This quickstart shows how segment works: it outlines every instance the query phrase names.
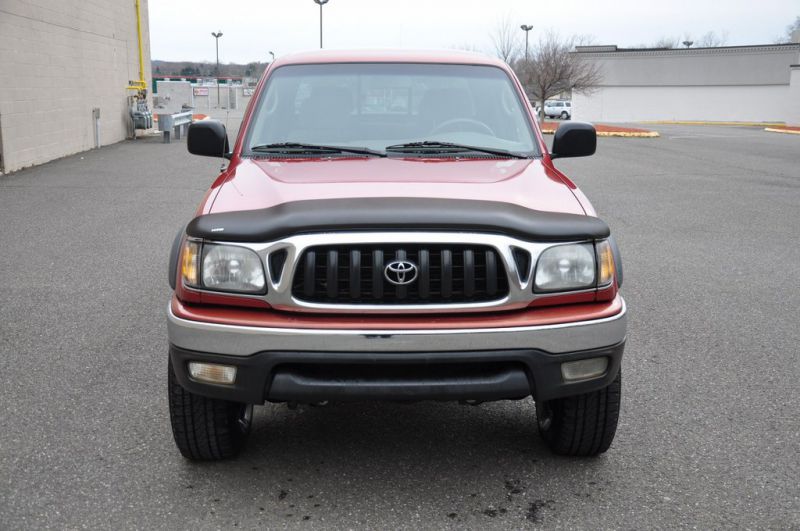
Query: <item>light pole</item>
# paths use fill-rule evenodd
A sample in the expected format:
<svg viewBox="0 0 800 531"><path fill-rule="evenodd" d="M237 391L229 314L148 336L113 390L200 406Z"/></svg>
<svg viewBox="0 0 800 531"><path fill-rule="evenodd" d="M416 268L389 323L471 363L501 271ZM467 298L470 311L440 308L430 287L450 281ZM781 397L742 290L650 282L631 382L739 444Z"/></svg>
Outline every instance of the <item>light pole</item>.
<svg viewBox="0 0 800 531"><path fill-rule="evenodd" d="M271 55L272 61L270 62L274 62L275 58L275 55L273 51L269 51L268 54Z"/></svg>
<svg viewBox="0 0 800 531"><path fill-rule="evenodd" d="M320 9L320 18L319 16L320 24L320 49L324 48L323 47L323 6L330 0L314 0L314 2L318 4Z"/></svg>
<svg viewBox="0 0 800 531"><path fill-rule="evenodd" d="M524 24L519 27L524 31L525 31L525 59L527 64L529 55L528 51L529 47L528 45L528 41L529 31L533 29L533 25L526 25Z"/></svg>
<svg viewBox="0 0 800 531"><path fill-rule="evenodd" d="M215 39L216 47L216 71L217 93L217 106L220 107L220 97L219 74L220 74L219 67L219 45L218 47L219 38L223 36L223 34L220 29L220 31L211 33Z"/></svg>

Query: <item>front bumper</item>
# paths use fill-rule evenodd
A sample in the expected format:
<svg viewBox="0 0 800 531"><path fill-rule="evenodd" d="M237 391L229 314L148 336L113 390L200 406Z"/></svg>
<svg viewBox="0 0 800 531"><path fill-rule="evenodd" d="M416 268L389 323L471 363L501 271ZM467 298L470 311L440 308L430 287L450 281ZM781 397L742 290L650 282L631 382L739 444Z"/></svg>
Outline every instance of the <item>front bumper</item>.
<svg viewBox="0 0 800 531"><path fill-rule="evenodd" d="M545 400L589 392L607 386L619 371L626 335L626 309L623 302L621 313L606 318L559 324L522 327L416 330L296 329L228 325L187 320L176 316L170 307L168 317L171 362L181 385L191 392L216 398L252 403L271 401L315 402L329 400L385 399L390 400L489 400L523 398L531 394L536 400ZM231 385L206 384L192 380L187 369L190 360L237 366L237 381ZM564 382L561 373L561 363L600 356L608 357L608 369L601 377L576 382Z"/></svg>

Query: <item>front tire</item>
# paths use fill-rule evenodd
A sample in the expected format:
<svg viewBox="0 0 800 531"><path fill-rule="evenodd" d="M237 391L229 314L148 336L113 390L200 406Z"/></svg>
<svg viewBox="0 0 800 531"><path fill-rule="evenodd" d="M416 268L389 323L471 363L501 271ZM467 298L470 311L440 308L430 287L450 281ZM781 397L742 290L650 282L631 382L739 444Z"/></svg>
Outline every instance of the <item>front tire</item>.
<svg viewBox="0 0 800 531"><path fill-rule="evenodd" d="M568 113L565 111L563 111L560 116L562 120L567 120L569 117Z"/></svg>
<svg viewBox="0 0 800 531"><path fill-rule="evenodd" d="M168 396L171 424L175 442L182 455L191 460L219 460L233 457L239 453L252 425L253 405L210 398L195 394L186 390L178 383L170 360L168 371Z"/></svg>
<svg viewBox="0 0 800 531"><path fill-rule="evenodd" d="M571 456L596 456L608 450L614 438L618 422L621 400L621 369L620 372L611 384L600 390L589 393L553 400L537 404L537 419L540 435L551 450L557 454Z"/></svg>

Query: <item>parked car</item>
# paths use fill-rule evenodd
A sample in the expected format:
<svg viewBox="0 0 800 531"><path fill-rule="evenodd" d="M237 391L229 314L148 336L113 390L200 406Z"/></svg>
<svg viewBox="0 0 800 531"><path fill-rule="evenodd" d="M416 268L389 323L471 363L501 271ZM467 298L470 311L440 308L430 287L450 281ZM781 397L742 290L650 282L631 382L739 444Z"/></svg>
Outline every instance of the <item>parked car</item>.
<svg viewBox="0 0 800 531"><path fill-rule="evenodd" d="M570 101L562 101L547 101L544 108L545 116L551 118L555 118L557 117L566 120L570 119L572 114Z"/></svg>
<svg viewBox="0 0 800 531"><path fill-rule="evenodd" d="M169 282L174 291L168 307L169 362L168 397L174 439L180 452L189 459L223 459L237 454L253 424L253 407L267 402L317 405L356 400L477 402L534 398L539 433L555 453L590 457L608 450L614 437L621 403L621 363L626 337L626 306L619 292L622 281L620 255L608 228L579 189L554 166L554 159L592 155L597 139L592 125L573 122L558 127L549 153L517 77L501 60L461 53L316 52L282 57L271 64L255 91L232 149L223 124L209 119L192 124L186 139L190 153L228 159L228 166L217 176L191 220L175 237L169 264Z"/></svg>

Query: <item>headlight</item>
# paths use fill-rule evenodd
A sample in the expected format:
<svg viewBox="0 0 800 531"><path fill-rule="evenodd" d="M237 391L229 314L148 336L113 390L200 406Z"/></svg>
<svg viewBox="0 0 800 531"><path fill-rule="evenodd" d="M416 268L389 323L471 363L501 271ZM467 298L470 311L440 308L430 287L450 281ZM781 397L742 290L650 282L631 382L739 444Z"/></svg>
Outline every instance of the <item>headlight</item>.
<svg viewBox="0 0 800 531"><path fill-rule="evenodd" d="M534 289L539 292L564 291L575 290L594 287L596 283L595 270L595 253L594 246L590 243L560 245L546 249L540 256L537 263L535 276Z"/></svg>
<svg viewBox="0 0 800 531"><path fill-rule="evenodd" d="M183 261L183 278L185 283L193 287L244 293L265 293L265 277L263 267L260 259L254 251L243 247L212 244L202 244L202 260L198 259L200 245L196 242L187 242L184 248Z"/></svg>

